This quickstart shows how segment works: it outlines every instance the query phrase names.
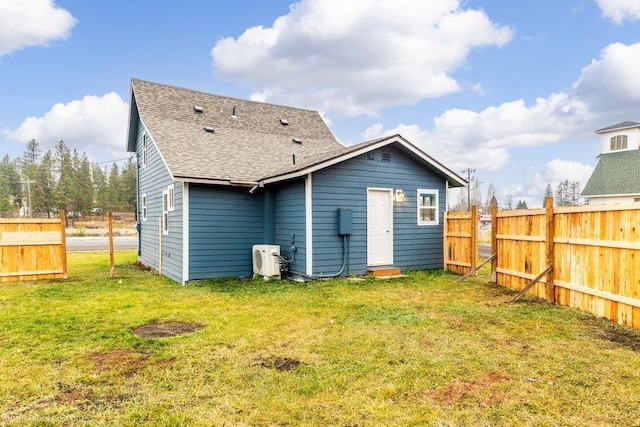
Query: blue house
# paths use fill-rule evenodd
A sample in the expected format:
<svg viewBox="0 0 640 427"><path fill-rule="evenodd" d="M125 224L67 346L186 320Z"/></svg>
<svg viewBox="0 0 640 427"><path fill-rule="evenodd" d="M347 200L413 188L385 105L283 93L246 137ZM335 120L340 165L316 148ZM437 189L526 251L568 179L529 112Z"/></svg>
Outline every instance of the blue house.
<svg viewBox="0 0 640 427"><path fill-rule="evenodd" d="M136 154L138 166L139 258L141 262L180 283L215 277L251 277L253 273L252 248L256 245L277 245L290 278L305 279L336 275L364 274L375 268L410 270L443 268L443 222L448 187L466 186L465 180L399 135L394 135L346 147L337 141L316 111L237 99L132 79L127 150Z"/></svg>

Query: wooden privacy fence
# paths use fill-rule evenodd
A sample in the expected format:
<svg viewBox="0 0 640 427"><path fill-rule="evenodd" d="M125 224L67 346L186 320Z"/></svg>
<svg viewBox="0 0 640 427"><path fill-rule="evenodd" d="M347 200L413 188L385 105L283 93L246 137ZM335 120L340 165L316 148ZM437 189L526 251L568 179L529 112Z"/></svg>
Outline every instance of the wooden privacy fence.
<svg viewBox="0 0 640 427"><path fill-rule="evenodd" d="M471 212L445 212L444 237L444 259L445 269L460 274L468 274L476 267L478 256L477 246L478 224L477 206L472 206Z"/></svg>
<svg viewBox="0 0 640 427"><path fill-rule="evenodd" d="M65 234L64 211L61 211L59 219L29 218L12 219L0 218L0 282L48 279L67 278L66 239Z"/></svg>
<svg viewBox="0 0 640 427"><path fill-rule="evenodd" d="M504 211L498 212L494 206L492 210L492 252L495 256L491 263L492 280L497 284L519 291L526 291L547 301L575 308L629 326L640 329L640 204L626 205L600 205L554 208L552 199L548 198L543 209ZM458 273L457 265L471 261L467 258L445 267ZM469 248L452 253L472 253Z"/></svg>

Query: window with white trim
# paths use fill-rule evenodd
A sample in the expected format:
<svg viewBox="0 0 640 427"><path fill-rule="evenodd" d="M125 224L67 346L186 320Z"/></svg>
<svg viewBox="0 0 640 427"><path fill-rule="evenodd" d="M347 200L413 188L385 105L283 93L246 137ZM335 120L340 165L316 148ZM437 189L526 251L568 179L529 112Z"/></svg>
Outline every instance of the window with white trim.
<svg viewBox="0 0 640 427"><path fill-rule="evenodd" d="M435 225L439 224L439 211L438 190L430 189L417 189L417 225Z"/></svg>
<svg viewBox="0 0 640 427"><path fill-rule="evenodd" d="M610 142L610 151L627 149L628 145L628 136L626 135L619 135L611 137Z"/></svg>
<svg viewBox="0 0 640 427"><path fill-rule="evenodd" d="M141 196L141 217L142 221L147 221L147 215L148 211L147 202L147 196L144 192Z"/></svg>
<svg viewBox="0 0 640 427"><path fill-rule="evenodd" d="M163 193L163 205L162 228L162 233L166 235L170 234L169 233L168 212L169 202L169 194L168 190L164 190Z"/></svg>
<svg viewBox="0 0 640 427"><path fill-rule="evenodd" d="M141 156L141 160L140 162L142 167L145 167L147 163L147 143L148 145L147 138L147 133L143 131L142 140Z"/></svg>
<svg viewBox="0 0 640 427"><path fill-rule="evenodd" d="M174 211L175 209L175 188L174 184L170 184L167 189L168 193L168 211Z"/></svg>

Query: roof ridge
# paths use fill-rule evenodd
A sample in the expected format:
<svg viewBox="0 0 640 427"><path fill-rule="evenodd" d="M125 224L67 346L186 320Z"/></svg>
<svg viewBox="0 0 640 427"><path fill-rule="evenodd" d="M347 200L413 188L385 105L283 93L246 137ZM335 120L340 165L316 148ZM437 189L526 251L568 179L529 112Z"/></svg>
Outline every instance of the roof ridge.
<svg viewBox="0 0 640 427"><path fill-rule="evenodd" d="M319 113L319 111L313 109L297 107L286 105L240 98L226 95L222 95L201 90L188 88L169 84L155 82L137 78L131 78L132 88L135 81L140 83L153 85L195 93L208 96L212 96L222 98L229 100L252 104L272 106L289 109L296 110Z"/></svg>

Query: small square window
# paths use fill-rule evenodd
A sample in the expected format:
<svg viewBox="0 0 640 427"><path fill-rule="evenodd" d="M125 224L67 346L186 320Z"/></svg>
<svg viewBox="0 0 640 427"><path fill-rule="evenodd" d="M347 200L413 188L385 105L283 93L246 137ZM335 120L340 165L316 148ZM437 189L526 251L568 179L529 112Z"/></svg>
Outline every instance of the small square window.
<svg viewBox="0 0 640 427"><path fill-rule="evenodd" d="M418 225L435 225L439 224L439 211L438 190L422 189L417 189L417 221Z"/></svg>

